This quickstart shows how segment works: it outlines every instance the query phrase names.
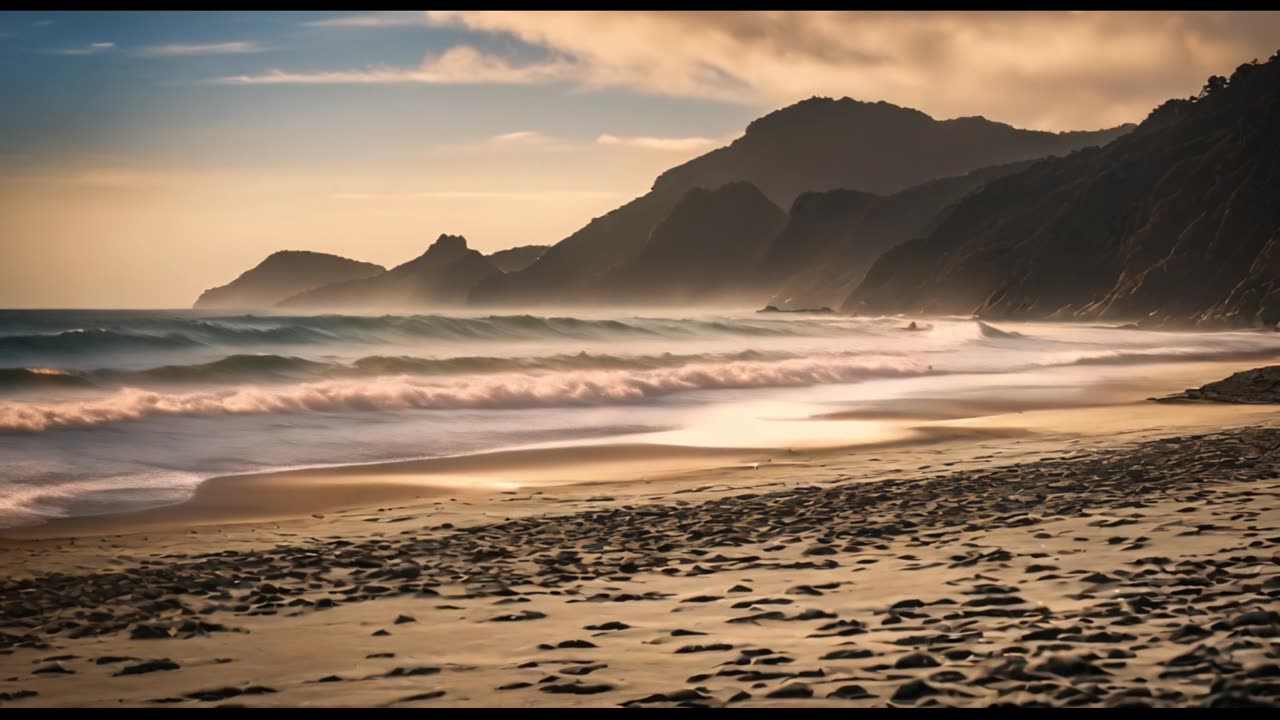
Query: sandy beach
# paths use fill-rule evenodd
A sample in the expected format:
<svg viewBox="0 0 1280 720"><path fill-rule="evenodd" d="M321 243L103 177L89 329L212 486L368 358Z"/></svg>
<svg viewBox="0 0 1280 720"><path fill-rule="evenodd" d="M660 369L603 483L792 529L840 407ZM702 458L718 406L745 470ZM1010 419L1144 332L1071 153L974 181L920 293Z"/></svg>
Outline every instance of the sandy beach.
<svg viewBox="0 0 1280 720"><path fill-rule="evenodd" d="M146 705L296 705L605 706L829 704L855 706L995 705L1236 706L1276 701L1280 528L1280 414L1273 407L1201 403L1177 405L1111 398L1074 407L1017 411L920 404L901 436L854 446L741 450L600 444L216 479L178 506L107 516L74 518L4 532L0 589L0 700L7 706Z"/></svg>

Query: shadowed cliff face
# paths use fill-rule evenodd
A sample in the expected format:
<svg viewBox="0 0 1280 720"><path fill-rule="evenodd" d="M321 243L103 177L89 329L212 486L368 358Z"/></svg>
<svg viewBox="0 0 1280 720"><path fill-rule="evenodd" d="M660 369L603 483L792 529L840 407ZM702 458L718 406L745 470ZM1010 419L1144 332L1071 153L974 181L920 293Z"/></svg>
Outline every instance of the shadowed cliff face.
<svg viewBox="0 0 1280 720"><path fill-rule="evenodd" d="M600 289L611 269L628 264L641 253L654 230L691 189L714 189L731 182L750 182L775 204L787 208L801 193L842 188L887 195L937 178L964 174L978 168L1048 156L1110 141L1128 130L1129 126L1102 131L1058 134L1023 130L977 117L938 121L918 111L888 104L814 98L770 114L752 123L738 141L661 174L649 193L601 217L554 246L527 269L481 283L470 296L475 304L552 304L600 299Z"/></svg>
<svg viewBox="0 0 1280 720"><path fill-rule="evenodd" d="M768 303L783 308L808 308L840 305L861 281L870 265L886 251L908 240L926 235L957 200L995 178L1013 173L1029 165L1024 162L981 169L961 176L936 180L887 196L880 196L853 190L836 190L800 195L792 207L786 227L771 243L760 268L761 284L773 294Z"/></svg>
<svg viewBox="0 0 1280 720"><path fill-rule="evenodd" d="M526 268L538 259L547 250L548 246L540 245L527 245L507 249L495 252L486 257L500 270L505 273L515 272Z"/></svg>
<svg viewBox="0 0 1280 720"><path fill-rule="evenodd" d="M462 304L471 288L484 279L501 275L501 271L484 255L467 247L466 241L462 236L441 235L423 255L374 277L332 284L299 294L280 303L279 307L294 309L419 309Z"/></svg>
<svg viewBox="0 0 1280 720"><path fill-rule="evenodd" d="M1025 171L994 181L956 205L934 232L886 252L844 306L849 311L975 313L988 317L1140 319L1149 324L1183 323L1207 325L1274 326L1280 319L1280 65L1275 57L1265 64L1240 66L1230 79L1212 79L1201 99L1171 101L1156 109L1137 129L1107 146L1033 164Z"/></svg>
<svg viewBox="0 0 1280 720"><path fill-rule="evenodd" d="M654 231L639 256L609 272L601 294L608 300L625 303L660 304L720 300L761 294L754 272L769 244L786 222L786 214L750 183L729 183L715 190L695 189L686 194Z"/></svg>
<svg viewBox="0 0 1280 720"><path fill-rule="evenodd" d="M386 271L382 266L351 260L335 255L305 251L281 251L273 254L229 284L205 291L194 304L195 309L259 309L268 308L291 296L332 283L373 277Z"/></svg>

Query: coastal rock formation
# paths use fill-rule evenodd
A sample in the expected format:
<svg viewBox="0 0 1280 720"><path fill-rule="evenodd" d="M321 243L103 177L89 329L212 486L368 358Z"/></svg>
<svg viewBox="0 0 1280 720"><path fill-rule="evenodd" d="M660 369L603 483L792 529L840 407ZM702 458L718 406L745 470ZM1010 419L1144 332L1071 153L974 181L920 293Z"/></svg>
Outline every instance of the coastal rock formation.
<svg viewBox="0 0 1280 720"><path fill-rule="evenodd" d="M291 297L280 304L282 308L334 309L341 310L364 309L413 309L462 305L474 284L503 273L489 258L467 246L466 240L461 236L442 234L423 255L374 277L332 284Z"/></svg>
<svg viewBox="0 0 1280 720"><path fill-rule="evenodd" d="M610 270L630 262L642 252L654 230L692 188L714 189L731 182L751 182L776 205L788 208L801 193L846 188L887 195L938 178L960 175L979 168L1044 157L1106 142L1127 132L1131 125L1094 132L1051 133L1018 129L979 117L937 120L919 111L882 102L872 103L850 99L812 98L761 117L749 125L744 135L730 144L662 173L648 193L597 219L555 245L527 269L481 283L472 294L473 304L548 304L596 300Z"/></svg>
<svg viewBox="0 0 1280 720"><path fill-rule="evenodd" d="M1163 402L1197 400L1246 404L1280 404L1280 366L1269 366L1236 373L1225 379L1207 384L1199 388L1189 389L1177 395L1159 399Z"/></svg>
<svg viewBox="0 0 1280 720"><path fill-rule="evenodd" d="M751 291L754 271L771 241L786 221L786 215L751 183L739 182L727 184L715 190L696 188L685 195L666 219L657 226L639 256L611 272L605 284L609 299L622 302L677 303L725 299Z"/></svg>
<svg viewBox="0 0 1280 720"><path fill-rule="evenodd" d="M1183 324L1275 327L1280 318L1280 98L1280 62L1275 55L1267 63L1242 65L1228 78L1212 77L1198 98L1168 101L1153 111L1137 129L1107 145L1040 162L1016 174L997 179L959 203L933 233L894 248L876 262L843 307L851 312L976 313L985 317L1140 320L1147 325Z"/></svg>
<svg viewBox="0 0 1280 720"><path fill-rule="evenodd" d="M836 190L801 194L791 208L786 227L772 242L760 267L761 282L774 293L770 302L780 307L793 308L840 305L860 283L870 265L886 251L908 240L924 236L937 225L950 207L961 198L994 179L1025 169L1029 161L979 169L961 176L938 179L886 196L855 190Z"/></svg>
<svg viewBox="0 0 1280 720"><path fill-rule="evenodd" d="M242 274L231 283L205 291L194 304L195 309L257 309L268 308L287 298L328 284L370 278L386 272L384 267L370 263L360 262L329 254L305 251L281 251L272 254L255 267Z"/></svg>

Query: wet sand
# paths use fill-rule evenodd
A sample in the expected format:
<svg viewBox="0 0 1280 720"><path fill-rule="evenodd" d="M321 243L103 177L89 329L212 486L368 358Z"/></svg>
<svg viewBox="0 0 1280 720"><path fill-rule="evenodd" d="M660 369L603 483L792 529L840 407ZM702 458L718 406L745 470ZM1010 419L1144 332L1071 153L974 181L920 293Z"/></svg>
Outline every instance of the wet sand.
<svg viewBox="0 0 1280 720"><path fill-rule="evenodd" d="M1280 408L1130 403L915 419L902 436L854 447L753 450L600 445L229 478L208 482L191 502L169 508L6 531L0 553L0 699L4 706L151 705L768 706L1083 705L1134 706L1275 704L1280 693Z"/></svg>

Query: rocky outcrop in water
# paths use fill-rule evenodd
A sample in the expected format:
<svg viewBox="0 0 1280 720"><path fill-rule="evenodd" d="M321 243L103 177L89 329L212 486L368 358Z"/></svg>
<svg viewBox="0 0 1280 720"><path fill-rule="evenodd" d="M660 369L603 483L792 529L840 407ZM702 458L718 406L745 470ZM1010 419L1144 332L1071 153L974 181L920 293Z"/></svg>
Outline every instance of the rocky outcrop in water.
<svg viewBox="0 0 1280 720"><path fill-rule="evenodd" d="M1198 388L1188 389L1174 396L1158 399L1163 402L1189 401L1193 400L1246 404L1280 404L1280 366L1269 366L1236 373L1225 379L1211 383Z"/></svg>

